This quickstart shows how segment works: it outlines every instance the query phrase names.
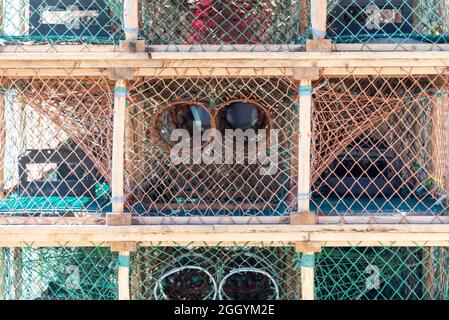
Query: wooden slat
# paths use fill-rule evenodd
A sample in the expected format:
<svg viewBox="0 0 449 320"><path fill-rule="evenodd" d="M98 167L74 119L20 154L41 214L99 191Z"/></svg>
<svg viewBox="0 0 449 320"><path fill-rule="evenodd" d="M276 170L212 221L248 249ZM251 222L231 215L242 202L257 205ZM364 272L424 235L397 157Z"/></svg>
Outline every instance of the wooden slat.
<svg viewBox="0 0 449 320"><path fill-rule="evenodd" d="M326 35L327 15L327 0L311 0L311 18L312 34L314 39L324 39Z"/></svg>
<svg viewBox="0 0 449 320"><path fill-rule="evenodd" d="M311 181L310 183L311 161L311 133L312 111L312 84L311 80L301 80L299 88L299 135L298 158L298 179L297 183L298 187L297 202L297 207L298 213L308 213L310 210L310 189Z"/></svg>
<svg viewBox="0 0 449 320"><path fill-rule="evenodd" d="M126 106L127 102L127 89L125 80L117 80L115 87L114 109L113 130L113 139L112 162L112 180L111 184L112 196L112 214L124 214L124 154L125 132L126 114L127 110Z"/></svg>
<svg viewBox="0 0 449 320"><path fill-rule="evenodd" d="M306 241L323 243L323 246L331 246L348 244L355 245L368 245L375 246L404 244L423 245L430 246L447 245L449 241L449 225L331 225L327 226L319 225L300 226L296 225L216 225L158 226L118 226L114 227L104 226L0 226L0 245L5 247L20 243L44 246L48 245L76 243L78 245L88 245L123 241L141 243L156 243L161 242L176 245L180 243L210 243L231 242L237 245L246 245L253 243L289 244Z"/></svg>

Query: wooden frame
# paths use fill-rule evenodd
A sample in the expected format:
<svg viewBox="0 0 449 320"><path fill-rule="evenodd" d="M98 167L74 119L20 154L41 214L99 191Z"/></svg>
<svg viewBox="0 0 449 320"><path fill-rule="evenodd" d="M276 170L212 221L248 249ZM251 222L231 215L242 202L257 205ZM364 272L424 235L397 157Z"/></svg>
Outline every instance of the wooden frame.
<svg viewBox="0 0 449 320"><path fill-rule="evenodd" d="M81 57L89 53L102 52L140 52L145 50L145 44L143 40L138 40L139 26L139 0L124 0L123 5L123 27L125 38L120 44L102 45L89 45L85 44L75 45L7 45L0 48L0 55L12 53L18 54L39 53L53 54L60 52L70 52ZM308 40L317 44L309 47L321 52L323 47L327 47L325 51L329 51L331 46L333 51L353 51L362 52L377 51L381 52L388 51L449 51L449 44L428 44L424 43L414 44L334 44L330 45L330 40L325 39L327 31L327 0L310 0L310 18L307 9L307 2L301 1L301 7L307 10L301 10L301 21L307 21L311 28L313 38ZM147 45L148 50L155 53L160 52L186 53L199 52L224 53L222 52L253 53L264 53L285 51L294 52L304 51L307 45L271 44L213 45ZM300 30L304 32L307 30Z"/></svg>
<svg viewBox="0 0 449 320"><path fill-rule="evenodd" d="M91 246L95 245L108 246L112 243L125 242L137 243L143 246L159 245L170 246L190 245L195 246L235 245L240 246L282 246L289 245L293 246L299 242L319 242L323 247L336 246L449 246L449 225L304 225L170 225L124 226L78 226L44 225L0 226L0 247L53 246Z"/></svg>
<svg viewBox="0 0 449 320"><path fill-rule="evenodd" d="M146 217L142 216L135 216L131 217L131 224L135 226L172 225L202 225L206 226L217 225L283 225L290 224L291 216L241 216L237 217L231 216L191 216L187 217L173 216ZM449 216L405 216L401 215L369 216L322 216L311 214L316 220L313 224L324 226L333 225L364 225L368 226L373 225L449 225ZM0 216L0 226L35 225L66 226L99 226L106 225L106 215L86 213L85 216L77 217L32 217Z"/></svg>
<svg viewBox="0 0 449 320"><path fill-rule="evenodd" d="M106 76L110 74L109 69L118 68L127 68L134 71L134 76L178 77L183 76L195 77L206 76L240 77L259 76L263 77L276 76L294 76L294 68L320 68L323 75L359 75L382 74L388 76L397 76L415 74L440 74L449 73L449 52L440 51L438 52L367 52L363 54L355 52L308 52L294 53L290 52L252 53L239 52L193 53L179 53L164 52L152 53L150 58L147 53L112 52L80 53L64 53L40 54L34 53L14 54L8 53L0 54L0 75L15 77L29 77Z"/></svg>
<svg viewBox="0 0 449 320"><path fill-rule="evenodd" d="M337 246L449 246L449 216L314 216L314 223L291 224L289 216L253 217L132 217L124 212L123 198L126 106L126 82L115 71L125 67L130 76L167 77L256 77L286 76L295 79L298 69L313 69L318 74L329 76L365 76L370 75L397 76L441 74L449 75L449 44L332 44L329 52L317 52L329 42L325 42L327 0L312 0L311 21L314 45L238 45L148 46L148 53L144 51L146 43L138 40L138 0L124 0L124 22L125 40L118 45L64 45L4 46L0 48L0 76L15 77L44 77L53 78L110 76L116 81L113 140L112 215L83 214L76 217L28 217L0 216L0 247L29 247L61 246L80 247L103 246L119 252L118 281L119 299L130 300L129 266L126 262L136 245L147 246L157 245L166 246L295 246L297 250L312 259L319 248ZM298 181L298 193L304 195L310 193L309 173L311 96L300 96L298 169L301 177ZM308 300L314 299L314 265L305 263L301 267L302 298ZM310 218L309 198L298 199L298 212ZM299 79L301 88L311 87L312 77ZM1 92L0 94L0 125L4 113ZM0 144L4 145L4 137L0 137Z"/></svg>

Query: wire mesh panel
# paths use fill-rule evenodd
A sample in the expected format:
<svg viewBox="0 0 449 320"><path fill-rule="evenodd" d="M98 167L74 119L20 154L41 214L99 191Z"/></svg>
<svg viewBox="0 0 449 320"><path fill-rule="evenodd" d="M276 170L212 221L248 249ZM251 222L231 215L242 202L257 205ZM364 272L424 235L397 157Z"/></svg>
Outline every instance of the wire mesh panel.
<svg viewBox="0 0 449 320"><path fill-rule="evenodd" d="M141 30L148 45L163 45L167 51L188 50L234 50L238 48L242 50L291 50L295 44L303 44L308 35L309 25L309 0L276 0L272 1L262 0L167 0L160 1L153 0L142 0L141 5ZM252 45L248 47L235 45Z"/></svg>
<svg viewBox="0 0 449 320"><path fill-rule="evenodd" d="M327 35L338 43L363 43L362 49L373 49L375 44L393 44L392 49L397 50L410 49L415 50L417 44L427 44L429 49L447 49L449 42L449 2L444 0L328 0L328 24Z"/></svg>
<svg viewBox="0 0 449 320"><path fill-rule="evenodd" d="M101 213L108 209L110 204L110 196L112 129L112 116L113 94L112 84L104 79L85 78L81 79L69 78L56 80L40 79L18 79L2 78L0 99L1 119L1 143L0 152L3 165L1 172L2 191L0 203L0 216L6 217L10 216L39 217L47 216L56 217L87 217L91 213Z"/></svg>
<svg viewBox="0 0 449 320"><path fill-rule="evenodd" d="M171 79L153 78L143 78L131 85L125 149L127 150L125 188L127 207L136 215L204 216L273 215L287 214L296 205L294 189L297 178L294 163L297 115L296 88L287 78L175 78Z"/></svg>
<svg viewBox="0 0 449 320"><path fill-rule="evenodd" d="M117 257L107 248L96 247L86 248L53 247L43 248L30 248L4 248L0 250L0 298L7 300L107 300L117 299Z"/></svg>
<svg viewBox="0 0 449 320"><path fill-rule="evenodd" d="M448 249L444 247L384 247L330 247L323 250L321 254L317 255L315 282L316 299L325 300L441 300L449 299L448 258L449 260Z"/></svg>
<svg viewBox="0 0 449 320"><path fill-rule="evenodd" d="M6 45L17 46L17 50L28 50L27 47L39 44L61 45L115 44L122 37L121 22L123 11L123 0L2 0L0 4L1 15L0 26L0 45Z"/></svg>
<svg viewBox="0 0 449 320"><path fill-rule="evenodd" d="M314 113L312 189L312 209L321 214L345 216L356 215L402 215L406 217L413 215L422 215L435 216L447 214L449 209L449 183L448 179L449 147L449 86L447 77L437 76L410 76L400 78L377 76L366 78L355 77L335 78L324 78L317 82L314 97Z"/></svg>
<svg viewBox="0 0 449 320"><path fill-rule="evenodd" d="M299 299L301 290L300 281L300 265L301 255L295 253L292 247L217 247L160 247L156 243L154 247L142 247L132 256L131 285L132 299L207 300L213 299L236 300Z"/></svg>

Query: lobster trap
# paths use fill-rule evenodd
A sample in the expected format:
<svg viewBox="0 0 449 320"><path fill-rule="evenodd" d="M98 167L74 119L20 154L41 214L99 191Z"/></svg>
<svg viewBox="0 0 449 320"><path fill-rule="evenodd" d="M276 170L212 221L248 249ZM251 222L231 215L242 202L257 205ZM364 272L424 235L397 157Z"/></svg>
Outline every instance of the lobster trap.
<svg viewBox="0 0 449 320"><path fill-rule="evenodd" d="M292 247L165 247L157 246L151 247L142 247L135 252L132 258L131 275L131 294L133 299L204 300L218 299L223 300L262 300L297 299L301 296L300 277L300 267L301 255L295 253Z"/></svg>
<svg viewBox="0 0 449 320"><path fill-rule="evenodd" d="M76 247L61 247L32 248L28 247L20 248L1 248L0 253L0 299L5 300L112 300L117 299L117 258L109 249L100 247L82 248Z"/></svg>
<svg viewBox="0 0 449 320"><path fill-rule="evenodd" d="M338 43L361 43L363 49L372 49L377 44L389 44L394 45L394 50L407 50L421 44L427 44L430 49L444 49L449 42L449 2L433 0L429 1L397 0L328 0L328 9L327 37Z"/></svg>
<svg viewBox="0 0 449 320"><path fill-rule="evenodd" d="M156 49L167 51L226 51L238 48L246 51L287 50L297 50L299 45L304 44L309 32L309 12L310 4L308 0L277 0L273 1L261 0L221 0L217 1L205 0L195 0L191 1L183 0L167 1L145 0L140 2L141 8L141 33L147 44Z"/></svg>
<svg viewBox="0 0 449 320"><path fill-rule="evenodd" d="M88 78L80 79L68 77L64 79L54 80L34 78L30 79L13 79L5 77L1 79L1 146L0 150L3 167L1 171L2 192L0 203L1 218L16 217L87 217L105 212L110 206L110 189L111 169L113 85L103 78Z"/></svg>
<svg viewBox="0 0 449 320"><path fill-rule="evenodd" d="M438 216L447 214L449 207L448 197L449 121L448 84L446 76L410 76L401 78L377 76L369 77L324 78L317 82L313 100L313 122L312 187L311 206L318 214L342 216L361 215L371 216L382 215L397 215L406 217L416 215Z"/></svg>
<svg viewBox="0 0 449 320"><path fill-rule="evenodd" d="M147 216L196 216L281 215L288 214L296 204L294 189L297 181L297 170L295 166L296 132L298 112L295 85L287 78L142 78L131 85L126 130L125 153L125 193L126 205L134 215ZM182 136L175 137L179 129Z"/></svg>
<svg viewBox="0 0 449 320"><path fill-rule="evenodd" d="M122 0L97 0L93 1L79 0L3 0L0 4L1 15L0 24L0 41L2 45L21 47L25 52L27 47L34 45L73 45L116 44L122 38L122 27L123 5Z"/></svg>
<svg viewBox="0 0 449 320"><path fill-rule="evenodd" d="M449 298L448 263L448 249L444 247L429 247L425 246L403 247L391 247L387 246L373 247L348 247L328 247L321 254L317 255L315 282L316 300L445 300Z"/></svg>

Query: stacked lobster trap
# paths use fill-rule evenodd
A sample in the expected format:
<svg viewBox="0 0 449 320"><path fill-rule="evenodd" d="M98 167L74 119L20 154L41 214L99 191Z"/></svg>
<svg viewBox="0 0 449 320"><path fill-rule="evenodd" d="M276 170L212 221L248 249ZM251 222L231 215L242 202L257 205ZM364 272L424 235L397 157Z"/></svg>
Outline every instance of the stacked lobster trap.
<svg viewBox="0 0 449 320"><path fill-rule="evenodd" d="M446 50L449 42L449 2L445 0L416 1L412 0L328 0L327 36L335 42L345 44L357 44L357 50L375 49L377 44L390 45L392 50L416 50L417 45L427 45L428 49ZM355 50L348 46L344 46L345 50Z"/></svg>
<svg viewBox="0 0 449 320"><path fill-rule="evenodd" d="M396 72L366 67L361 70L324 67L313 80L295 76L308 68L270 66L270 59L247 74L233 67L215 68L191 66L176 61L177 51L235 51L230 56L239 51L302 51L308 38L322 32L312 27L311 7L317 8L317 0L140 0L133 13L138 14L139 34L133 42L144 38L148 51L161 53L174 59L153 58L161 67L123 68L97 69L92 73L110 76L74 76L59 69L55 77L43 77L38 69L35 76L4 76L0 76L0 224L69 224L83 239L98 230L126 230L135 232L129 224L178 224L209 221L220 224L262 221L269 237L273 220L292 237L287 225L292 214L311 213L319 230L320 223L386 222L391 217L400 217L400 222L410 222L415 217L429 217L431 222L446 222L449 211L449 77L431 67ZM139 239L94 244L62 242L55 247L54 233L42 241L48 247L18 239L0 249L0 299L115 299L128 290L131 299L303 299L310 270L315 274L314 290L316 299L449 299L447 243L410 243L406 247L395 243L317 242L312 255L302 237L286 242L203 241L201 233L194 243L170 241L149 243ZM37 44L58 51L61 45L80 45L88 50L92 45L117 44L129 30L122 21L126 0L72 0L20 1L4 0L0 2L0 44L26 51ZM448 1L327 0L327 37L345 50L368 48L411 49L424 44L432 50L444 50L448 42ZM80 224L105 224L119 216L123 229L117 226L81 228ZM308 139L308 115L311 123L311 150L299 143ZM102 61L93 61L90 66L102 65Z"/></svg>
<svg viewBox="0 0 449 320"><path fill-rule="evenodd" d="M349 244L345 247L327 247L321 254L317 255L316 267L315 292L317 300L445 300L449 298L448 261L448 247L422 246L418 245L410 247L393 247L380 243L373 247L365 247L353 246Z"/></svg>
<svg viewBox="0 0 449 320"><path fill-rule="evenodd" d="M148 216L276 216L288 214L296 205L295 188L298 173L295 164L295 145L298 111L296 99L297 91L292 81L286 77L270 78L178 78L142 78L135 82L130 89L126 142L125 169L125 193L126 205L134 215ZM235 139L234 132L247 133L249 129L254 134ZM257 145L257 150L252 149L249 145ZM176 135L177 130L181 130L181 136Z"/></svg>
<svg viewBox="0 0 449 320"><path fill-rule="evenodd" d="M165 0L161 1L151 0L143 0L140 4L140 23L141 35L152 50L177 51L226 51L233 50L258 51L299 50L304 47L305 41L310 34L309 21L309 14L310 2L306 0L219 0L215 1L207 0Z"/></svg>
<svg viewBox="0 0 449 320"><path fill-rule="evenodd" d="M101 246L81 247L66 246L41 248L24 247L20 248L3 248L0 252L0 299L55 300L116 299L118 294L117 278L119 267L125 265L130 267L130 299L173 300L211 300L215 299L230 300L252 300L301 299L301 269L311 263L303 254L297 253L288 243L275 245L261 243L255 246L227 245L206 245L202 246L175 244L168 247L159 242L139 247L124 263L124 258ZM331 246L323 247L312 262L315 272L314 290L316 300L444 300L449 298L448 247L417 244L399 248L392 243L378 243L368 247L347 243L337 247Z"/></svg>
<svg viewBox="0 0 449 320"><path fill-rule="evenodd" d="M449 123L448 76L407 76L399 78L379 75L370 77L323 78L317 82L314 98L314 123L312 164L312 193L311 202L312 210L323 215L349 216L360 215L369 216L402 215L406 217L415 215L436 216L447 215L449 206L448 193Z"/></svg>
<svg viewBox="0 0 449 320"><path fill-rule="evenodd" d="M225 300L262 300L297 299L301 296L300 275L301 254L295 253L292 247L284 246L275 247L265 246L261 247L223 246L196 247L190 246L164 247L155 243L153 247L141 247L133 255L131 270L131 294L133 299L206 300L216 299Z"/></svg>
<svg viewBox="0 0 449 320"><path fill-rule="evenodd" d="M2 118L0 151L3 164L2 173L2 193L0 203L0 216L4 219L21 217L25 219L35 217L88 218L92 216L98 216L107 211L110 206L110 188L111 170L113 83L101 78L68 78L58 79L35 78L19 79L4 77L1 80L1 114Z"/></svg>
<svg viewBox="0 0 449 320"><path fill-rule="evenodd" d="M70 247L64 245L57 247L35 248L31 247L13 248L1 248L0 253L0 299L5 300L110 300L117 299L117 259L116 254L112 253L109 248L99 247Z"/></svg>
<svg viewBox="0 0 449 320"><path fill-rule="evenodd" d="M0 39L1 45L13 48L18 52L29 51L31 46L46 45L50 48L55 49L57 45L80 45L79 48L83 50L89 45L106 45L117 44L123 34L122 28L123 0L97 0L93 1L79 0L1 0L0 5L1 14L0 25Z"/></svg>

